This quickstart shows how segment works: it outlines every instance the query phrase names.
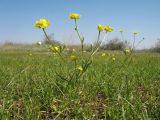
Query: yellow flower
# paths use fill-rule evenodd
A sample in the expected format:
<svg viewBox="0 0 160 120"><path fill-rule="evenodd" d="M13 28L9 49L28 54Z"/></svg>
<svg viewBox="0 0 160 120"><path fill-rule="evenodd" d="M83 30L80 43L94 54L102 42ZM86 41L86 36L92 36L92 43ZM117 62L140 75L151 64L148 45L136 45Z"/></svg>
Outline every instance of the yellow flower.
<svg viewBox="0 0 160 120"><path fill-rule="evenodd" d="M138 35L140 33L137 32L133 32L134 35Z"/></svg>
<svg viewBox="0 0 160 120"><path fill-rule="evenodd" d="M69 18L72 19L80 19L80 14L75 13L71 13L70 15L69 13Z"/></svg>
<svg viewBox="0 0 160 120"><path fill-rule="evenodd" d="M45 28L49 26L50 26L50 22L48 20L44 19L41 19L37 21L36 22L34 25L35 27L40 28Z"/></svg>
<svg viewBox="0 0 160 120"><path fill-rule="evenodd" d="M131 50L129 49L125 49L124 52L125 54L130 53L131 53Z"/></svg>
<svg viewBox="0 0 160 120"><path fill-rule="evenodd" d="M51 46L51 48L50 48L53 53L60 53L60 47L58 46L55 47Z"/></svg>
<svg viewBox="0 0 160 120"><path fill-rule="evenodd" d="M29 53L29 56L32 56L32 53Z"/></svg>
<svg viewBox="0 0 160 120"><path fill-rule="evenodd" d="M112 57L112 60L115 61L117 59L114 57Z"/></svg>
<svg viewBox="0 0 160 120"><path fill-rule="evenodd" d="M125 49L126 54L127 53L130 53L130 50L129 49Z"/></svg>
<svg viewBox="0 0 160 120"><path fill-rule="evenodd" d="M105 52L104 54L103 52L101 56L103 57L106 56Z"/></svg>
<svg viewBox="0 0 160 120"><path fill-rule="evenodd" d="M72 61L76 61L78 59L77 56L73 55L70 56L72 57L70 57Z"/></svg>
<svg viewBox="0 0 160 120"><path fill-rule="evenodd" d="M80 66L76 68L81 72L83 72L83 70L82 66Z"/></svg>
<svg viewBox="0 0 160 120"><path fill-rule="evenodd" d="M104 26L104 30L107 32L112 32L113 31L113 27L109 26Z"/></svg>
<svg viewBox="0 0 160 120"><path fill-rule="evenodd" d="M118 32L122 33L124 31L122 30L118 30Z"/></svg>
<svg viewBox="0 0 160 120"><path fill-rule="evenodd" d="M98 31L102 32L103 30L104 32L104 26L99 24L97 27Z"/></svg>

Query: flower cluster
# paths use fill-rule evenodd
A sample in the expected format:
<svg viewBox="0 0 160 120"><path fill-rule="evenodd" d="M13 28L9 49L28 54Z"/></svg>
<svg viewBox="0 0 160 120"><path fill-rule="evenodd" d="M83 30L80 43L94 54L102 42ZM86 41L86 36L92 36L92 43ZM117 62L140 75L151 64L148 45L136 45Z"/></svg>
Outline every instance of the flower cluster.
<svg viewBox="0 0 160 120"><path fill-rule="evenodd" d="M61 57L61 54L64 48L60 45L57 46L52 43L47 34L44 28L46 28L50 26L50 22L46 19L42 18L37 21L36 22L34 25L35 27L40 28L42 29L49 43L50 41L51 45L50 47L49 47L52 52L53 53L55 54L56 53L60 55ZM106 33L111 32L115 29L114 28L108 25L104 25L98 24L97 27L99 33L98 34L97 44L96 45L91 54L92 57L99 49L101 45L105 39L105 35L104 37L101 41L100 38L101 40L101 32L105 32ZM80 19L81 17L81 15L76 13L72 13L68 15L69 18L75 20L75 31L76 31L79 38L81 42L82 53L82 57L83 59L83 55L84 49L83 51L84 46L83 41L84 43L84 37L82 33L80 31L79 33L78 25L76 20ZM125 55L130 54L131 54L133 49L134 49L135 45L135 41L136 35L140 34L137 32L133 32L134 37L133 48L131 49L126 49L126 47L123 51ZM72 55L71 54L70 59L75 62L75 65L77 60L78 62L78 57L74 55ZM120 31L122 38L123 41L123 34L122 36L123 31L122 29L118 30L119 33ZM90 61L86 62L85 65L81 65L84 66L88 66L91 60L89 59ZM102 57L106 56L106 54L104 53L102 53ZM83 71L82 68L82 67L77 68L81 71ZM117 59L113 56L112 59L114 61ZM43 43L39 42L36 44L40 45ZM75 52L75 49L72 50ZM76 64L75 67L76 69Z"/></svg>
<svg viewBox="0 0 160 120"><path fill-rule="evenodd" d="M98 31L100 32L104 31L108 32L112 32L113 31L113 27L106 25L108 26L106 26L99 24L97 27Z"/></svg>
<svg viewBox="0 0 160 120"><path fill-rule="evenodd" d="M104 30L107 32L112 32L113 31L113 27L109 26L104 26Z"/></svg>

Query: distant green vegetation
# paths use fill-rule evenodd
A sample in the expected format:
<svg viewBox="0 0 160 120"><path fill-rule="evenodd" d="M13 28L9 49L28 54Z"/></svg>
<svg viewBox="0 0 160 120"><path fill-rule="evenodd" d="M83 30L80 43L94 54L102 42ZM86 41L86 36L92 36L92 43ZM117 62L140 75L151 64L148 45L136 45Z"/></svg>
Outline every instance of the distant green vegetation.
<svg viewBox="0 0 160 120"><path fill-rule="evenodd" d="M29 52L14 52L7 51L9 52L0 52L0 120L17 119L33 120L50 119L89 119L94 120L101 119L120 120L118 119L131 120L142 120L153 119L158 120L160 117L160 55L152 53L134 53L131 60L125 61L125 55L119 52L104 52L103 55L98 51L93 58L92 63L84 73L75 70L74 66L74 62L70 60L69 54L74 54L72 53L65 53L64 60L56 54L43 54L31 51ZM89 53L85 52L83 58L84 59L88 58ZM81 64L82 61L77 61L77 65ZM75 52L74 55L78 56L79 52ZM115 60L112 59L114 56Z"/></svg>

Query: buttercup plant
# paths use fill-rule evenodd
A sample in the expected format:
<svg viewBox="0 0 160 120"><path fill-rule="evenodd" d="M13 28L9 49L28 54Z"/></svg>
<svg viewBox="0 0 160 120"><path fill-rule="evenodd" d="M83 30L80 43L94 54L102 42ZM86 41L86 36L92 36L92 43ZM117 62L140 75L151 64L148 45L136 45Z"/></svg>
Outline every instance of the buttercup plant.
<svg viewBox="0 0 160 120"><path fill-rule="evenodd" d="M52 53L57 54L63 59L62 55L61 54L61 53L64 48L64 45L63 47L61 46L55 46L51 40L50 39L45 29L50 26L50 21L46 19L42 18L43 19L40 19L37 21L36 22L34 25L36 27L42 29L43 32L45 36L48 41L48 42L50 45L48 47ZM41 45L43 43L39 42L38 41L38 45Z"/></svg>
<svg viewBox="0 0 160 120"><path fill-rule="evenodd" d="M75 24L75 31L76 31L81 43L82 55L83 57L83 53L84 41L84 36L81 34L80 34L77 22L78 19L80 19L80 14L75 13L71 13L70 15L69 13L69 18L74 20Z"/></svg>
<svg viewBox="0 0 160 120"><path fill-rule="evenodd" d="M101 42L100 43L100 38L101 32L105 32L106 33L111 32L113 31L113 27L109 26L105 26L100 24L97 26L98 32L98 36L96 44L95 49L92 50L94 51L92 51L90 56L89 56L87 61L86 61L82 59L83 63L82 61L82 65L83 71L87 70L89 66L92 62L91 58L92 58L93 55L97 52L100 47L102 43L105 39L106 36L105 35ZM75 24L75 30L78 36L81 43L81 46L82 56L83 58L84 46L84 36L81 34L80 34L77 22L78 19L80 19L80 14L75 13L71 13L70 15L69 13L69 18L74 20Z"/></svg>
<svg viewBox="0 0 160 120"><path fill-rule="evenodd" d="M133 40L132 51L134 51L135 47L136 36L140 33L136 32L133 32Z"/></svg>
<svg viewBox="0 0 160 120"><path fill-rule="evenodd" d="M123 34L124 30L121 29L117 31L121 34L121 39L124 43L125 42Z"/></svg>
<svg viewBox="0 0 160 120"><path fill-rule="evenodd" d="M100 42L100 35L101 35L101 32L104 32L104 26L100 24L97 25L97 30L98 30L98 37L96 42L96 44L94 49L92 48L92 54L91 55L93 55L95 51L98 48L98 45L100 45L102 43ZM93 46L92 47L93 47Z"/></svg>
<svg viewBox="0 0 160 120"><path fill-rule="evenodd" d="M101 32L105 31L104 30L104 26L100 24L98 26L97 24L98 36L95 48L96 48L100 41L100 36Z"/></svg>
<svg viewBox="0 0 160 120"><path fill-rule="evenodd" d="M134 51L135 47L136 36L140 33L136 32L133 32L133 42L131 48L124 48L123 51L125 55L130 54ZM123 34L124 30L121 29L117 31L121 34L121 39L125 44L125 40Z"/></svg>
<svg viewBox="0 0 160 120"><path fill-rule="evenodd" d="M49 20L43 18L37 21L36 22L34 25L36 27L42 29L48 41L51 42L45 30L45 28L49 27L50 25L50 24Z"/></svg>
<svg viewBox="0 0 160 120"><path fill-rule="evenodd" d="M113 31L113 27L109 26L105 26L100 24L98 25L97 26L98 32L98 36L96 44L95 49L91 54L92 57L97 51L98 51L101 46L101 45L105 39L106 38L106 34L109 32L112 32ZM102 40L100 42L100 38L101 32L105 32L105 34Z"/></svg>
<svg viewBox="0 0 160 120"><path fill-rule="evenodd" d="M127 47L126 49L126 45L124 49L123 47L123 51L125 55L127 55L131 54L132 50L131 52L131 48ZM117 31L120 33L121 37L121 41L123 41L124 45L126 41L125 40L123 34L124 30L121 29Z"/></svg>
<svg viewBox="0 0 160 120"><path fill-rule="evenodd" d="M82 59L78 59L80 58L76 56L76 52L75 55L71 55L71 56L69 55L64 57L64 55L62 51L63 51L64 47L63 47L59 45L58 46L52 43L47 34L45 30L46 28L50 26L50 22L46 19L41 19L37 21L36 22L34 26L38 28L42 29L42 30L46 37L49 42L48 48L50 49L50 50L54 55L57 54L60 56L63 61L68 62L69 62L67 58L70 56L70 60L74 62L74 69L73 69L70 67L68 68L68 72L66 76L67 77L63 77L66 75L64 73L64 76L61 72L55 71L56 75L60 77L61 78L62 78L69 82L65 84L74 87L75 85L83 74L88 68L91 63L91 61L90 59L86 61L83 57L83 53L84 49L83 51L84 38L82 34L80 34L77 23L77 20L80 19L80 15L76 13L71 13L73 14L69 14L69 18L73 20L74 20L75 24L75 30L78 35L79 39L80 39L82 52L82 57L79 57ZM81 61L81 63L80 65L76 65L80 63L77 61ZM62 93L63 93L61 89L60 91ZM58 89L60 88L56 85L58 88ZM66 89L65 86L64 89ZM59 85L59 80L58 83ZM71 65L67 65L69 66Z"/></svg>

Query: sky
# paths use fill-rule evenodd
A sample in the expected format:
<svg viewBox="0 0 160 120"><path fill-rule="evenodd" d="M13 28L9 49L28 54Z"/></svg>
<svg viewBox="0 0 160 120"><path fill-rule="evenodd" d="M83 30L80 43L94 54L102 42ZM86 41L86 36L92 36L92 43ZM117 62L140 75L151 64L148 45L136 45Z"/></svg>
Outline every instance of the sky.
<svg viewBox="0 0 160 120"><path fill-rule="evenodd" d="M140 33L135 40L140 41L144 36L145 40L136 48L148 48L154 46L158 38L160 38L160 0L0 0L0 43L8 42L25 43L35 43L39 41L43 40L44 36L41 30L33 26L36 20L38 20L41 18L46 18L51 22L51 26L48 28L46 30L48 34L54 34L54 38L60 42L64 42L68 44L72 43L75 44L79 43L78 37L75 33L74 28L74 21L68 18L68 14L73 13L77 13L81 14L81 18L78 21L79 29L83 34L85 38L85 43L94 43L97 37L97 24L109 25L114 27L114 31L108 34L106 41L118 37L120 37L120 33L117 32L117 30L121 29L125 30L123 34L126 40L132 43L133 39L133 35L132 33L136 31Z"/></svg>

